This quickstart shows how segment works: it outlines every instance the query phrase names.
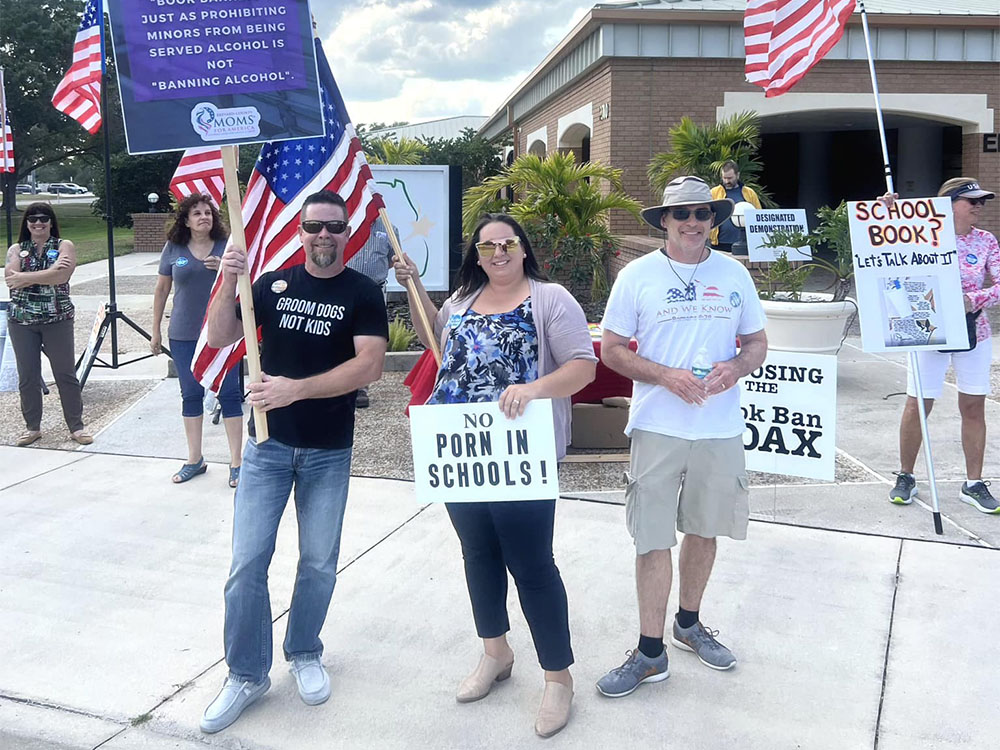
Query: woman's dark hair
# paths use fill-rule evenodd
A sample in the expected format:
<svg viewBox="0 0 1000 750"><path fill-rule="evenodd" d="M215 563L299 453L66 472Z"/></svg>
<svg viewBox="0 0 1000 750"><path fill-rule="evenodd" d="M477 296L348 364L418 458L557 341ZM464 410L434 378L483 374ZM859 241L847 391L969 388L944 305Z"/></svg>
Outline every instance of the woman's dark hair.
<svg viewBox="0 0 1000 750"><path fill-rule="evenodd" d="M51 237L59 238L61 237L57 218L50 204L43 202L36 202L29 205L24 211L20 226L18 241L19 243L32 239L28 228L27 217L31 215L44 214L50 216L50 221L49 225Z"/></svg>
<svg viewBox="0 0 1000 750"><path fill-rule="evenodd" d="M508 225L519 239L524 252L524 272L527 277L539 281L548 281L547 276L541 271L525 231L515 219L506 214L485 214L476 226L464 251L461 265L456 276L457 297L461 298L472 295L488 282L488 276L478 263L479 257L476 245L480 240L480 234L483 228L490 223L499 222Z"/></svg>
<svg viewBox="0 0 1000 750"><path fill-rule="evenodd" d="M168 230L167 235L168 240L176 245L185 246L190 242L191 232L186 222L190 212L196 205L203 203L209 206L212 214L213 222L209 237L213 240L225 240L228 236L228 229L223 223L220 213L208 195L193 193L184 198L179 204L172 224Z"/></svg>

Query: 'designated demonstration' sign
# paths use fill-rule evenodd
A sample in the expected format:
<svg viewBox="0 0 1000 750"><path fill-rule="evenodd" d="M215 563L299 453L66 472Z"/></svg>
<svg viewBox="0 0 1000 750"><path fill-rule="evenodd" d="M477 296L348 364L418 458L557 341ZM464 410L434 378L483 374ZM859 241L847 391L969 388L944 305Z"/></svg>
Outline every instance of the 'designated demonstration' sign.
<svg viewBox="0 0 1000 750"><path fill-rule="evenodd" d="M524 415L512 420L504 416L496 402L416 406L409 408L416 496L418 502L473 502L555 499L559 496L553 417L551 400L543 399L528 403Z"/></svg>
<svg viewBox="0 0 1000 750"><path fill-rule="evenodd" d="M835 470L835 448L837 356L809 354L769 350L764 364L741 381L741 404L746 427L744 438L746 467L750 470L833 481Z"/></svg>
<svg viewBox="0 0 1000 750"><path fill-rule="evenodd" d="M850 202L848 208L863 348L867 352L966 348L968 339L951 203L948 197L897 200L890 208L877 201Z"/></svg>
<svg viewBox="0 0 1000 750"><path fill-rule="evenodd" d="M131 154L179 150L198 146L235 144L320 136L325 134L308 0L109 0L116 62L128 149Z"/></svg>
<svg viewBox="0 0 1000 750"><path fill-rule="evenodd" d="M784 251L789 261L807 261L812 259L811 247L807 245L800 248L782 247L764 247L771 234L777 231L809 233L805 209L753 209L744 213L748 254L750 262L774 262Z"/></svg>

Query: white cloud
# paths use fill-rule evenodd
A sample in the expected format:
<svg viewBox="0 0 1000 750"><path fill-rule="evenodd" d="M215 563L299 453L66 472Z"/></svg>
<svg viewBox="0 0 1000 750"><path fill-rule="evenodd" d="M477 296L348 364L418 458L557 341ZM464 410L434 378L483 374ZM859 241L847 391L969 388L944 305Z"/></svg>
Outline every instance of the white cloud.
<svg viewBox="0 0 1000 750"><path fill-rule="evenodd" d="M404 0L364 0L342 9L331 33L325 37L323 45L352 117L357 122L406 120L411 121L461 114L491 114L594 3L577 0ZM329 28L321 19L320 28Z"/></svg>

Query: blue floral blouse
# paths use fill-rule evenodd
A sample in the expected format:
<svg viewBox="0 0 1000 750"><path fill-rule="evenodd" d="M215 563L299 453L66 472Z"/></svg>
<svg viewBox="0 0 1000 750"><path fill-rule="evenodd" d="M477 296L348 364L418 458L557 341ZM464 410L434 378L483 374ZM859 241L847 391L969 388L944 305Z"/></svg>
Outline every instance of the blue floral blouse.
<svg viewBox="0 0 1000 750"><path fill-rule="evenodd" d="M462 317L449 322L450 332L445 345L440 371L428 404L437 404L497 401L507 386L530 382L538 379L538 339L531 309L531 298L527 297L515 310L496 314L482 314L470 310Z"/></svg>

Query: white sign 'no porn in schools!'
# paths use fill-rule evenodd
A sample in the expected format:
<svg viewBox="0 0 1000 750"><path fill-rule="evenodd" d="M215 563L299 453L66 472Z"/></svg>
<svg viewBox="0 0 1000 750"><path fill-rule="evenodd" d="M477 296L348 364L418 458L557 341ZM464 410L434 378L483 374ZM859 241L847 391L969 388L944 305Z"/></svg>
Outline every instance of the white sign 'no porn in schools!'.
<svg viewBox="0 0 1000 750"><path fill-rule="evenodd" d="M511 420L504 416L496 402L415 406L410 408L410 420L416 495L417 502L473 502L557 499L559 495L552 404L551 399L539 399L527 404L524 415Z"/></svg>

